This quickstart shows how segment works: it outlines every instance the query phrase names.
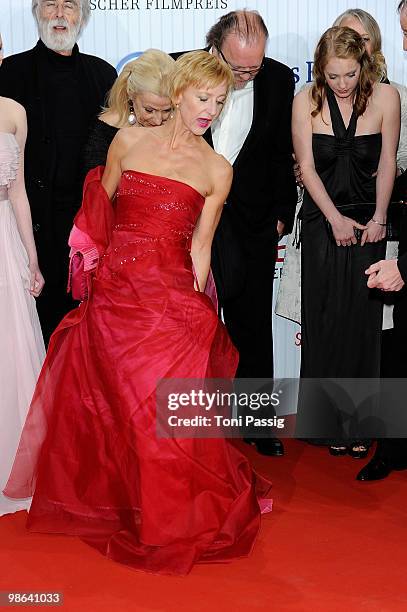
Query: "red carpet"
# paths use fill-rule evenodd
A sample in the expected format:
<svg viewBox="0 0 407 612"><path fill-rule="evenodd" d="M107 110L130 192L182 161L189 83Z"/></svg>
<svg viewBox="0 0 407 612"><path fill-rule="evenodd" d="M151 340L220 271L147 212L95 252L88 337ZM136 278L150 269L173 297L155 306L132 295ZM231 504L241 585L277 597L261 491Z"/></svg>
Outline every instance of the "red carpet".
<svg viewBox="0 0 407 612"><path fill-rule="evenodd" d="M387 480L375 483L357 483L353 478L365 462L343 457L333 458L325 449L290 440L286 443L287 455L283 458L262 458L246 445L241 445L252 459L257 470L272 478L274 486L274 511L264 518L258 542L251 557L228 564L197 566L187 578L162 577L136 572L109 561L77 539L71 537L30 534L25 531L25 512L0 518L0 591L62 591L66 602L59 609L65 612L129 612L175 612L260 611L331 612L358 611L407 612L407 472L393 472ZM32 610L37 608L24 606L17 609Z"/></svg>

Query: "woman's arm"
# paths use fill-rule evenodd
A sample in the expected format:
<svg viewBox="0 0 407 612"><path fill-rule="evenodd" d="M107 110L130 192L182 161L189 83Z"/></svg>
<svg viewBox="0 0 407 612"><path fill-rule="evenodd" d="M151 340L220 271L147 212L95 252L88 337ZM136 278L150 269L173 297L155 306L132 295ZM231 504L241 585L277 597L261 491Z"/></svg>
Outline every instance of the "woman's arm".
<svg viewBox="0 0 407 612"><path fill-rule="evenodd" d="M383 239L386 235L386 229L385 225L387 216L387 210L390 200L396 174L396 160L397 148L400 130L400 100L399 95L396 89L389 85L383 84L379 84L375 87L380 87L378 102L383 111L381 132L382 134L382 145L376 180L376 206L375 213L372 219L367 225L367 230L363 233L361 242L362 246L365 242L375 242Z"/></svg>
<svg viewBox="0 0 407 612"><path fill-rule="evenodd" d="M105 169L102 179L102 185L107 193L109 198L112 199L115 194L120 181L122 172L121 161L128 148L128 141L122 130L120 130L114 138L110 146L108 151Z"/></svg>
<svg viewBox="0 0 407 612"><path fill-rule="evenodd" d="M207 196L200 216L196 225L192 239L191 254L192 259L198 284L197 290L204 292L210 267L211 257L211 248L214 235L217 226L219 222L223 206L230 190L233 173L232 168L228 162L222 158L221 162L217 166L214 175L214 185L213 192Z"/></svg>
<svg viewBox="0 0 407 612"><path fill-rule="evenodd" d="M24 152L27 134L27 123L26 114L24 108L17 103L13 103L10 108L14 118L16 127L15 137L19 146L19 163L16 178L11 184L9 190L9 196L17 223L20 236L26 250L29 260L29 267L31 275L30 284L30 293L36 297L38 297L44 285L44 280L38 266L37 253L33 234L31 213L26 191L24 179Z"/></svg>
<svg viewBox="0 0 407 612"><path fill-rule="evenodd" d="M294 98L292 122L292 128L294 151L302 172L302 181L310 196L330 223L338 246L345 246L356 243L354 228L364 229L366 228L355 221L344 216L338 211L328 194L315 168L312 147L312 131L310 94L309 90L302 90Z"/></svg>

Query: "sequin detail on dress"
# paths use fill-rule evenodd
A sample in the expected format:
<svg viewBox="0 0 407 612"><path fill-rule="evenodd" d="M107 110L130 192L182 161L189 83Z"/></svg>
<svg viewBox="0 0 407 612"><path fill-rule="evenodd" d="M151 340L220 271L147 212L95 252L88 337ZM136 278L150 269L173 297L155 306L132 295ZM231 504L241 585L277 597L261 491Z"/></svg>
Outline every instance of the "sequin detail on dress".
<svg viewBox="0 0 407 612"><path fill-rule="evenodd" d="M112 211L106 192L95 188L97 169L87 177L93 188L85 191L86 226L81 228L92 237L92 229L106 228L105 241L97 234L106 247L85 305L67 315L55 331L33 401L9 486L15 497L37 482L28 527L37 531L77 534L112 560L155 573L186 574L196 562L227 561L250 553L259 528L261 511L258 498L268 492L269 484L254 475L245 456L226 439L174 439L157 436L156 381L165 378L232 378L239 358L209 296L195 290L189 235L198 221L205 199L189 185L169 179L129 172L123 174L111 224L102 224L99 210ZM169 201L184 204L176 209L154 206ZM42 450L40 462L33 467L31 457ZM136 183L143 193L127 195ZM24 452L29 445L31 453Z"/></svg>

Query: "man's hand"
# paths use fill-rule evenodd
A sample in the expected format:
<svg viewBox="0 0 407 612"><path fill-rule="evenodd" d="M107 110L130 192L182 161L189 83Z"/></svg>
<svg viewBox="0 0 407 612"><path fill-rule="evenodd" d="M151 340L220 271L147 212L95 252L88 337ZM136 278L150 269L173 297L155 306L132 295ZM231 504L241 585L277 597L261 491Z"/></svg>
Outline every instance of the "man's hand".
<svg viewBox="0 0 407 612"><path fill-rule="evenodd" d="M277 231L279 236L279 240L281 239L284 233L284 229L285 225L284 222L280 221L278 221L277 224Z"/></svg>
<svg viewBox="0 0 407 612"><path fill-rule="evenodd" d="M391 259L387 260L382 260L371 265L365 272L369 277L367 282L368 288L377 288L386 291L399 291L403 288L404 283L399 270L396 259Z"/></svg>

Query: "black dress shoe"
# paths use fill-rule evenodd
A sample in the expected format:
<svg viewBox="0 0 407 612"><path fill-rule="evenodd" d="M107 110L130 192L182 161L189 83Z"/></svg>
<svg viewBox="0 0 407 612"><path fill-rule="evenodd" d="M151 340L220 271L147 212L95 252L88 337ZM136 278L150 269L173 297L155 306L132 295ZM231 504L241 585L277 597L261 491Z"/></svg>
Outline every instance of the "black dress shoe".
<svg viewBox="0 0 407 612"><path fill-rule="evenodd" d="M282 442L277 438L242 438L247 443L256 446L256 451L260 454L268 456L284 456L284 447Z"/></svg>
<svg viewBox="0 0 407 612"><path fill-rule="evenodd" d="M347 454L348 452L348 447L346 446L329 446L329 451L330 455L335 456L343 456Z"/></svg>
<svg viewBox="0 0 407 612"><path fill-rule="evenodd" d="M353 458L358 459L362 459L366 458L369 452L370 446L370 442L366 442L362 441L364 442L356 442L351 445L348 450L348 454Z"/></svg>
<svg viewBox="0 0 407 612"><path fill-rule="evenodd" d="M357 480L362 481L369 481L380 480L386 478L390 473L392 469L389 464L389 462L382 458L374 456L369 463L365 466L361 470L356 477Z"/></svg>

